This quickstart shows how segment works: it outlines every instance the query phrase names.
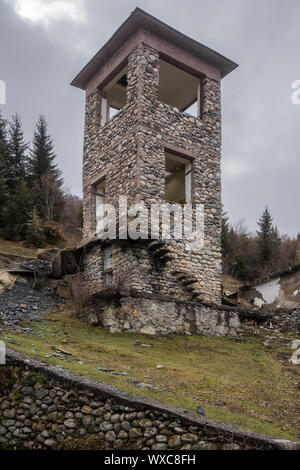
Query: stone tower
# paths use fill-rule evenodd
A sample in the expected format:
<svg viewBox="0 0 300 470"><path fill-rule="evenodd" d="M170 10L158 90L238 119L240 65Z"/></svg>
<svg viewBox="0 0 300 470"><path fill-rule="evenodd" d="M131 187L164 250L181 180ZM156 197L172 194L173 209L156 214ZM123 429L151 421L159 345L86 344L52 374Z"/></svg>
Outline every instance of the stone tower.
<svg viewBox="0 0 300 470"><path fill-rule="evenodd" d="M72 85L86 90L86 109L83 166L83 213L84 217L83 240L80 246L83 251L83 278L91 294L97 295L99 307L99 321L113 330L129 329L167 333L173 332L202 331L198 321L206 305L205 315L210 314L209 305L218 305L221 301L221 98L220 90L221 79L236 68L236 64L137 8L73 81ZM193 249L183 240L105 240L99 239L97 223L103 216L103 202L118 207L119 195L127 196L128 204L143 202L147 206L166 202L200 204L204 206L204 245L202 249ZM195 115L188 114L191 108Z"/></svg>

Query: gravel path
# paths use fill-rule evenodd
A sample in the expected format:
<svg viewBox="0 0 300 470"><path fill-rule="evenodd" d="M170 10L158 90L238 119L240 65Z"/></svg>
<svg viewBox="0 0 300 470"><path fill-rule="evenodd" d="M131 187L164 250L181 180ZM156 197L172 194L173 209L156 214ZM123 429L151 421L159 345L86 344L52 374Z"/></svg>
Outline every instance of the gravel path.
<svg viewBox="0 0 300 470"><path fill-rule="evenodd" d="M39 322L41 318L41 315L49 312L57 307L61 301L60 299L48 296L45 292L32 289L29 284L21 280L17 280L14 286L11 290L7 290L0 294L0 324L3 324L7 326L13 326L24 320L29 321Z"/></svg>

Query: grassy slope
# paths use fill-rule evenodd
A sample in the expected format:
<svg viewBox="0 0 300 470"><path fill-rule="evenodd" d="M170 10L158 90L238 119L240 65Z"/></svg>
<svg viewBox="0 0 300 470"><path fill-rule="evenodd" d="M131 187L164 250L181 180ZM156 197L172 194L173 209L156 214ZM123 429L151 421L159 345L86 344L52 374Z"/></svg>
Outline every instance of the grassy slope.
<svg viewBox="0 0 300 470"><path fill-rule="evenodd" d="M37 249L33 248L28 248L24 247L22 242L10 241L4 239L0 237L0 254L25 258L36 258L37 256Z"/></svg>
<svg viewBox="0 0 300 470"><path fill-rule="evenodd" d="M32 247L25 247L23 241L12 241L6 240L0 237L0 255L6 255L24 258L37 258L38 249ZM65 232L65 242L61 243L61 248L71 248L77 245L81 239L81 234L79 229L77 233L68 232L70 231ZM46 248L50 249L54 247L48 244Z"/></svg>
<svg viewBox="0 0 300 470"><path fill-rule="evenodd" d="M244 338L244 342L237 341L232 338L221 338L198 336L147 337L143 335L130 333L120 333L112 334L101 328L87 327L72 317L66 310L46 316L42 322L34 326L35 330L33 334L4 331L0 338L7 340L9 346L54 364L63 365L74 371L100 381L115 385L136 394L151 397L161 401L175 404L194 411L199 404L205 407L208 417L223 422L235 424L245 429L294 440L300 433L299 403L300 399L299 380L300 373L299 366L293 366L279 361L278 353L289 352L287 338L271 340L271 348L263 347L263 338ZM83 363L65 361L57 357L45 359L45 355L53 353L53 344L71 353ZM129 377L134 377L144 382L149 382L162 388L167 387L169 391L155 391L148 389L139 389L130 381ZM121 377L96 370L95 366L109 367L120 372L128 372L128 377ZM154 346L144 347L137 345L136 339ZM223 407L216 406L216 399L224 403ZM9 338L16 340L16 344L9 344ZM155 368L159 364L164 365L162 369ZM144 378L151 375L151 379Z"/></svg>

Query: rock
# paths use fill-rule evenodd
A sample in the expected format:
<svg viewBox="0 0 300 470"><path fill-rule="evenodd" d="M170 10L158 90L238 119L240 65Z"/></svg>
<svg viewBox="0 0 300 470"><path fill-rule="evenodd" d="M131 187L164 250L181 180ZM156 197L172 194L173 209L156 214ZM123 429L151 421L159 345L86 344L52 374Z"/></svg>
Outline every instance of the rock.
<svg viewBox="0 0 300 470"><path fill-rule="evenodd" d="M147 428L152 427L152 421L149 419L141 419L139 422L139 424L142 429L146 429Z"/></svg>
<svg viewBox="0 0 300 470"><path fill-rule="evenodd" d="M131 428L131 426L129 422L127 421L123 421L121 424L123 430L127 432L129 432L129 431Z"/></svg>
<svg viewBox="0 0 300 470"><path fill-rule="evenodd" d="M11 419L15 417L16 413L17 412L13 409L6 409L5 411L4 409L3 415L4 417L9 418Z"/></svg>
<svg viewBox="0 0 300 470"><path fill-rule="evenodd" d="M224 404L220 401L216 401L216 406L218 406L222 407L223 405Z"/></svg>
<svg viewBox="0 0 300 470"><path fill-rule="evenodd" d="M107 422L103 422L99 427L99 429L103 432L111 431L113 429L113 425L111 423Z"/></svg>
<svg viewBox="0 0 300 470"><path fill-rule="evenodd" d="M158 429L154 427L147 427L144 432L144 437L146 438L150 438L156 436L158 433Z"/></svg>
<svg viewBox="0 0 300 470"><path fill-rule="evenodd" d="M116 437L116 433L115 435L114 431L109 431L105 434L105 438L108 442L112 442L115 441Z"/></svg>
<svg viewBox="0 0 300 470"><path fill-rule="evenodd" d="M35 395L38 400L42 400L44 398L48 395L48 390L44 389L40 389L35 392Z"/></svg>
<svg viewBox="0 0 300 470"><path fill-rule="evenodd" d="M73 355L69 352L63 349L59 348L55 346L51 346L51 349L55 350L55 351L68 356L72 356Z"/></svg>
<svg viewBox="0 0 300 470"><path fill-rule="evenodd" d="M53 439L46 439L44 443L46 446L51 448L52 449L57 449L58 447L58 442Z"/></svg>
<svg viewBox="0 0 300 470"><path fill-rule="evenodd" d="M197 438L194 434L188 433L181 435L181 438L182 442L186 443L190 443L196 441L197 439Z"/></svg>
<svg viewBox="0 0 300 470"><path fill-rule="evenodd" d="M112 423L118 423L120 420L120 415L116 414L113 414L111 418L110 419Z"/></svg>
<svg viewBox="0 0 300 470"><path fill-rule="evenodd" d="M300 349L300 340L294 340L291 344L291 348L293 351L298 349L299 347Z"/></svg>
<svg viewBox="0 0 300 470"><path fill-rule="evenodd" d="M167 437L164 435L157 435L156 437L156 441L160 443L166 443L167 441Z"/></svg>
<svg viewBox="0 0 300 470"><path fill-rule="evenodd" d="M66 427L70 429L75 429L77 427L77 423L75 419L68 419L64 421L65 428Z"/></svg>
<svg viewBox="0 0 300 470"><path fill-rule="evenodd" d="M35 391L33 387L26 386L22 388L22 393L25 395L34 395L35 393Z"/></svg>
<svg viewBox="0 0 300 470"><path fill-rule="evenodd" d="M132 440L133 439L140 437L141 435L142 434L140 429L135 428L131 428L129 432L129 436Z"/></svg>
<svg viewBox="0 0 300 470"><path fill-rule="evenodd" d="M144 326L140 331L140 333L148 335L154 335L156 334L156 330L151 326Z"/></svg>
<svg viewBox="0 0 300 470"><path fill-rule="evenodd" d="M94 327L99 325L99 322L97 317L96 314L90 313L89 313L87 317L87 324L90 326L94 326Z"/></svg>
<svg viewBox="0 0 300 470"><path fill-rule="evenodd" d="M82 425L87 426L91 425L92 424L94 419L93 418L91 415L85 415L82 420Z"/></svg>
<svg viewBox="0 0 300 470"><path fill-rule="evenodd" d="M201 406L197 406L196 412L200 415L206 417L206 413L204 408Z"/></svg>
<svg viewBox="0 0 300 470"><path fill-rule="evenodd" d="M152 450L167 450L167 444L161 443L157 443L153 445L152 446Z"/></svg>
<svg viewBox="0 0 300 470"><path fill-rule="evenodd" d="M82 413L87 414L91 414L93 413L93 409L89 406L88 405L84 405L81 409Z"/></svg>
<svg viewBox="0 0 300 470"><path fill-rule="evenodd" d="M138 383L136 383L136 387L141 388L153 388L153 385L151 384L140 382Z"/></svg>
<svg viewBox="0 0 300 470"><path fill-rule="evenodd" d="M120 439L116 439L113 444L114 449L118 450L122 450L124 446L124 441Z"/></svg>
<svg viewBox="0 0 300 470"><path fill-rule="evenodd" d="M173 448L179 448L181 444L181 439L179 435L174 435L170 437L168 441L168 447Z"/></svg>

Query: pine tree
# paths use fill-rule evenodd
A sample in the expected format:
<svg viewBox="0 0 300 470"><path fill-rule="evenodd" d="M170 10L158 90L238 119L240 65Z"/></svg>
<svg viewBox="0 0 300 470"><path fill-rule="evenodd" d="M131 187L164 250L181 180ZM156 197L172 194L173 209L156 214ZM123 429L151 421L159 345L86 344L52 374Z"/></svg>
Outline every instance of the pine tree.
<svg viewBox="0 0 300 470"><path fill-rule="evenodd" d="M16 187L13 192L11 192L2 213L3 223L2 233L5 238L12 240L21 240L25 238L27 223L30 213L33 209L32 194L28 187L27 183L24 179L20 179Z"/></svg>
<svg viewBox="0 0 300 470"><path fill-rule="evenodd" d="M8 139L8 144L9 154L7 163L8 179L9 188L10 188L14 191L19 183L20 179L25 179L27 175L28 157L27 152L29 144L25 142L23 133L21 119L16 113L12 118L9 124Z"/></svg>
<svg viewBox="0 0 300 470"><path fill-rule="evenodd" d="M31 212L28 223L26 225L26 241L29 246L34 246L38 248L43 248L46 244L46 242L41 219L38 216L36 208L34 206L34 208Z"/></svg>
<svg viewBox="0 0 300 470"><path fill-rule="evenodd" d="M296 251L296 259L295 257L296 264L300 264L300 231L297 235L297 240L296 244L297 242Z"/></svg>
<svg viewBox="0 0 300 470"><path fill-rule="evenodd" d="M261 262L264 266L268 264L271 260L272 252L272 238L273 224L273 220L269 211L268 207L266 207L262 215L259 219L258 224L260 230L257 231L258 239L258 245L259 257Z"/></svg>
<svg viewBox="0 0 300 470"><path fill-rule="evenodd" d="M263 213L258 222L259 229L261 230L257 231L258 239L258 252L263 271L271 270L275 270L279 268L280 260L280 249L281 241L277 227L273 225L273 221L272 217L268 208L266 207Z"/></svg>
<svg viewBox="0 0 300 470"><path fill-rule="evenodd" d="M6 202L8 198L7 175L7 166L9 153L8 149L7 132L7 122L2 118L0 113L0 230L3 226L3 220L2 215Z"/></svg>
<svg viewBox="0 0 300 470"><path fill-rule="evenodd" d="M228 239L230 228L228 213L226 211L222 210L222 224L221 241L221 245L222 253L223 257L227 255L228 253Z"/></svg>
<svg viewBox="0 0 300 470"><path fill-rule="evenodd" d="M32 148L30 152L29 174L32 181L36 181L43 175L50 173L56 181L62 184L61 172L55 162L56 156L54 152L52 138L47 132L47 124L44 116L41 114L37 123L32 144Z"/></svg>

